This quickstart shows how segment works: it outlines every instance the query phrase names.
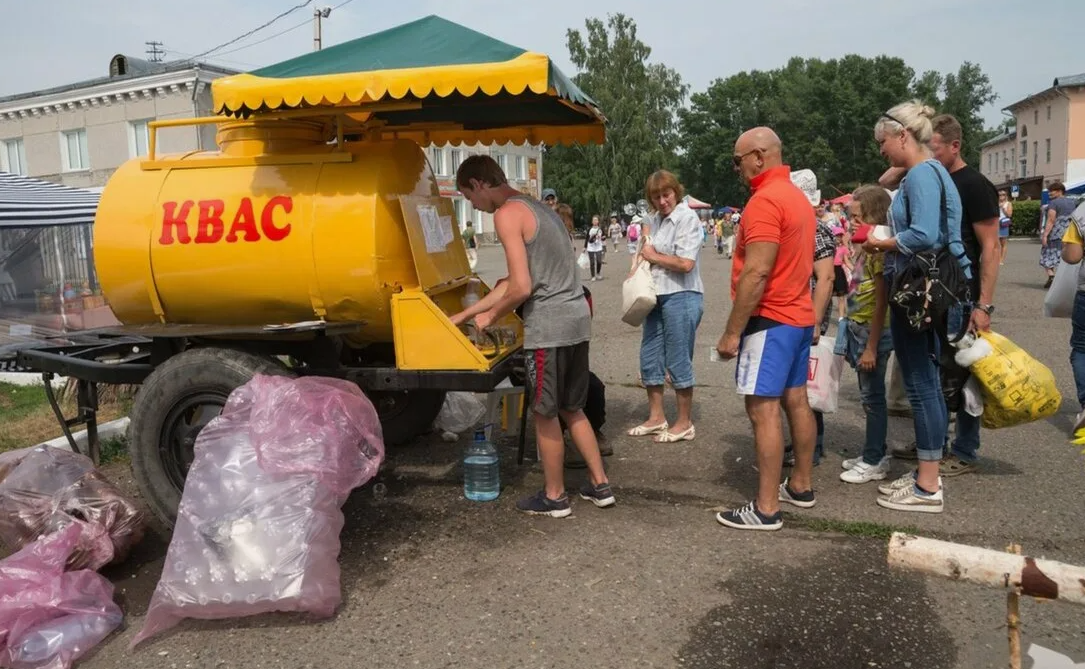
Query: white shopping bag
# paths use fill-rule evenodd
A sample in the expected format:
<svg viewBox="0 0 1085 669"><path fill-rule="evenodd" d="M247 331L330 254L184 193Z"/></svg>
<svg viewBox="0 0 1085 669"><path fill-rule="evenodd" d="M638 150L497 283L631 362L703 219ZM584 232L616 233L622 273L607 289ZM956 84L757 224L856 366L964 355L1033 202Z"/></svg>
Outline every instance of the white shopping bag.
<svg viewBox="0 0 1085 669"><path fill-rule="evenodd" d="M635 261L636 267L627 279L623 282L622 291L622 321L635 327L639 327L657 304L657 296L655 290L654 281L649 263L640 259L639 250L644 244L650 243L648 236L642 236Z"/></svg>
<svg viewBox="0 0 1085 669"><path fill-rule="evenodd" d="M838 406L839 385L844 363L844 356L834 354L835 342L833 337L822 336L817 344L811 347L807 388L809 404L816 411L823 413L835 413Z"/></svg>
<svg viewBox="0 0 1085 669"><path fill-rule="evenodd" d="M1077 290L1080 264L1070 264L1060 261L1051 285L1046 294L1043 307L1045 317L1062 318L1071 318L1075 297Z"/></svg>
<svg viewBox="0 0 1085 669"><path fill-rule="evenodd" d="M578 257L577 263L579 268L586 271L590 269L590 259L588 253L584 250Z"/></svg>

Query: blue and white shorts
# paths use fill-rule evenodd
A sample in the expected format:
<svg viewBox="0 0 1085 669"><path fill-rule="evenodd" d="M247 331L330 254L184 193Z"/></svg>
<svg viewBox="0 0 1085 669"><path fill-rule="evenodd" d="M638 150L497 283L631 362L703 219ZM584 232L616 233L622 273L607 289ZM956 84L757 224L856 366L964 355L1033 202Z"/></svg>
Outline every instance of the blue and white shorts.
<svg viewBox="0 0 1085 669"><path fill-rule="evenodd" d="M797 327L777 322L767 318L754 316L749 322L740 342L738 361L736 368L736 382L738 394L746 396L769 397L781 397L786 389L806 386L808 380L810 352L814 327Z"/></svg>

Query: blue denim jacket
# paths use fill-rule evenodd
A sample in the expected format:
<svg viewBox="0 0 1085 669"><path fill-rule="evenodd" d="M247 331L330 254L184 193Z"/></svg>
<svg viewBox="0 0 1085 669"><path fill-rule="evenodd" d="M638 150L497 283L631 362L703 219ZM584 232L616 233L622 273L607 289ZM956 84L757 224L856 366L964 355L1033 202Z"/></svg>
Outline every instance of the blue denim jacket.
<svg viewBox="0 0 1085 669"><path fill-rule="evenodd" d="M962 205L958 191L947 171L938 161L930 159L910 169L892 202L889 215L898 250L887 255L886 272L887 276L895 275L898 268L902 267L909 256L929 250L939 250L946 247L957 257L968 279L972 276L970 262L965 254L961 233ZM943 230L941 209L942 191L945 195L946 209L946 224Z"/></svg>

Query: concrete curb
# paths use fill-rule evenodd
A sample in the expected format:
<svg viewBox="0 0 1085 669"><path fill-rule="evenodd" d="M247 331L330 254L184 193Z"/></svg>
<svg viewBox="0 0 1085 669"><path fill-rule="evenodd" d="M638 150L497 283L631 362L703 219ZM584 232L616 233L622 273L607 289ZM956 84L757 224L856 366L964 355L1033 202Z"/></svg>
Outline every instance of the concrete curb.
<svg viewBox="0 0 1085 669"><path fill-rule="evenodd" d="M97 426L100 441L121 437L125 436L130 420L127 416ZM47 446L70 451L70 446L66 437L62 436L37 444L32 447ZM85 429L72 434L80 449L85 450L87 443L87 435Z"/></svg>
<svg viewBox="0 0 1085 669"><path fill-rule="evenodd" d="M44 385L42 377L40 373L16 372L0 372L0 382L23 387L40 386ZM56 388L64 386L67 381L67 377L54 377L51 384Z"/></svg>

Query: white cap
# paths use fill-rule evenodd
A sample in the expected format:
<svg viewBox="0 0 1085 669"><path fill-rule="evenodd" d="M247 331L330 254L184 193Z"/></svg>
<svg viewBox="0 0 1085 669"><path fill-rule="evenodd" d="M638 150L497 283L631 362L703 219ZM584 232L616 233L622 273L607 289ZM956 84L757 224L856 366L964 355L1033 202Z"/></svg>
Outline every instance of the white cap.
<svg viewBox="0 0 1085 669"><path fill-rule="evenodd" d="M821 193L818 187L817 177L813 171L809 169L801 169L803 170L792 171L790 175L792 183L802 191L812 206L818 206L821 201Z"/></svg>

